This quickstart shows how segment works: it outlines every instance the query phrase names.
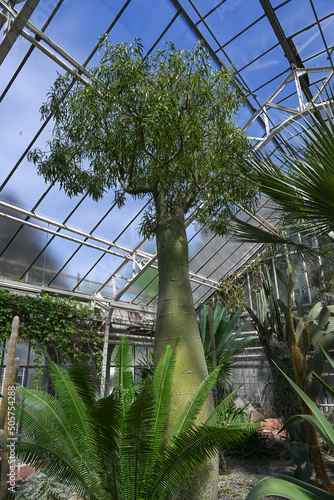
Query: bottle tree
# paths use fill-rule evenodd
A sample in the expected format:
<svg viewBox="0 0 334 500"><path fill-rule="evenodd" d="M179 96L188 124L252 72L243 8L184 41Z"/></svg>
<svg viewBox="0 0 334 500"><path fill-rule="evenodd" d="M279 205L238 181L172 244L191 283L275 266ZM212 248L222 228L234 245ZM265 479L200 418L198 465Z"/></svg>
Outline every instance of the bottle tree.
<svg viewBox="0 0 334 500"><path fill-rule="evenodd" d="M149 197L150 203L141 223L140 230L144 236L156 236L159 277L159 294L155 338L155 363L159 360L168 344L174 345L178 338L177 360L170 404L169 421L166 431L167 436L194 390L208 374L195 312L188 272L188 248L185 225L185 215L191 213L203 228L221 234L226 233L226 224L235 202L251 205L255 198L254 186L243 177L241 167L249 150L249 145L244 134L234 123L235 115L244 100L235 83L233 71L226 68L213 69L209 55L202 44L197 44L192 51L178 50L170 43L150 57L145 57L140 39L131 44L111 45L106 38L103 43L104 53L98 66L92 69L93 81L88 85L68 75L58 77L41 109L43 118L53 113L54 121L53 135L47 146L47 151L35 150L30 153L30 158L46 181L57 182L69 196L87 192L94 200L113 194L122 206L127 194L137 198ZM204 466L199 475L193 492L187 491L185 498L211 499L216 497L217 479L217 464ZM208 400L198 418L202 422L212 409L213 402ZM213 476L208 473L207 467L211 467Z"/></svg>

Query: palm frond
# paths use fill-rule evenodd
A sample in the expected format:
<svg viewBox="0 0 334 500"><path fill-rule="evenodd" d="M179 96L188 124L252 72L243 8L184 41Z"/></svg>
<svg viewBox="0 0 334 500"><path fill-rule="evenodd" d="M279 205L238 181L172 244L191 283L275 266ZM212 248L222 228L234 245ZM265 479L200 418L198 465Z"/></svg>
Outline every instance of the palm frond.
<svg viewBox="0 0 334 500"><path fill-rule="evenodd" d="M229 230L231 235L235 241L253 243L263 245L272 245L276 246L285 245L291 250L295 251L299 255L304 258L308 258L315 261L320 255L323 255L320 249L316 247L295 242L294 240L285 234L280 234L271 232L241 220L234 217L229 224ZM300 222L298 226L294 220L294 227L296 232L303 233L306 237L306 226ZM310 238L310 245L315 241L315 236Z"/></svg>
<svg viewBox="0 0 334 500"><path fill-rule="evenodd" d="M315 109L310 116L311 126L307 121L305 125L300 125L302 144L286 144L287 152L278 154L275 158L276 164L266 155L255 154L250 163L249 168L255 170L260 191L268 196L277 204L277 208L281 213L281 219L285 226L296 225L304 235L312 237L321 237L326 235L334 229L334 168L333 160L334 142L334 130L331 117L329 112L327 119L323 118L320 112ZM329 109L333 113L334 105L331 98Z"/></svg>

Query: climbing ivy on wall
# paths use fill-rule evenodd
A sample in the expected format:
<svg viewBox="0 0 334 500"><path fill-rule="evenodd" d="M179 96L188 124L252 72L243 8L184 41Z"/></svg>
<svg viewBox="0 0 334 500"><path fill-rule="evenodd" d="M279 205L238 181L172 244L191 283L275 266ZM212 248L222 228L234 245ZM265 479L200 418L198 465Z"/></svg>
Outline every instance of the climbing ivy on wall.
<svg viewBox="0 0 334 500"><path fill-rule="evenodd" d="M74 357L81 358L88 358L91 364L95 365L97 373L100 373L102 353L102 337L97 333L103 331L104 325L99 314L91 306L82 304L70 299L53 296L45 293L38 297L18 294L5 290L0 290L0 342L9 338L13 316L17 315L20 319L20 328L19 335L21 339L30 339L30 344L37 354L36 365L42 358L42 354L47 353L56 363L64 363Z"/></svg>

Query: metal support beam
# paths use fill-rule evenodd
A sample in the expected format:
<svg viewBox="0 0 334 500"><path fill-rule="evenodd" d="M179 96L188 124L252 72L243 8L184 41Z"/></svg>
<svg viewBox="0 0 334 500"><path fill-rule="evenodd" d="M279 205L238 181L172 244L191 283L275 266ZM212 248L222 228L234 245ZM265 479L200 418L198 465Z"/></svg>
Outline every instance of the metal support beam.
<svg viewBox="0 0 334 500"><path fill-rule="evenodd" d="M289 61L291 67L303 68L302 60L296 48L292 38L286 36L279 21L273 8L269 0L260 0L263 9L272 27L288 61ZM306 74L300 81L301 88L308 99L313 98L310 90L310 82Z"/></svg>
<svg viewBox="0 0 334 500"><path fill-rule="evenodd" d="M16 16L0 45L0 65L1 65L11 48L27 23L34 10L37 6L40 0L27 0L21 10ZM4 8L8 10L9 6L2 0L1 4Z"/></svg>
<svg viewBox="0 0 334 500"><path fill-rule="evenodd" d="M329 84L334 75L334 69L330 66L324 66L312 68L293 68L290 73L255 113L251 117L242 128L245 132L262 114L265 120L268 124L270 109L272 108L282 112L282 121L270 130L266 130L266 134L262 137L248 137L252 140L257 142L255 149L260 150L271 140L286 127L312 112L315 108L320 110L325 108L328 104L326 92L326 88ZM304 76L313 73L327 73L321 85L313 97L310 102L305 103L302 97L300 81ZM295 82L297 92L300 106L296 108L290 108L273 102L279 95L282 89L291 82ZM317 102L319 98L323 97L325 93L325 99L321 102ZM284 113L290 115L285 119L283 119Z"/></svg>
<svg viewBox="0 0 334 500"><path fill-rule="evenodd" d="M113 299L106 298L99 295L91 295L80 292L75 292L61 289L30 284L7 279L0 279L0 288L18 291L25 293L38 295L43 292L71 298L83 302L93 302L100 305L106 305L109 307L116 309L120 309L132 312L138 312L150 315L156 315L156 308L138 304L134 304L122 301L116 301Z"/></svg>

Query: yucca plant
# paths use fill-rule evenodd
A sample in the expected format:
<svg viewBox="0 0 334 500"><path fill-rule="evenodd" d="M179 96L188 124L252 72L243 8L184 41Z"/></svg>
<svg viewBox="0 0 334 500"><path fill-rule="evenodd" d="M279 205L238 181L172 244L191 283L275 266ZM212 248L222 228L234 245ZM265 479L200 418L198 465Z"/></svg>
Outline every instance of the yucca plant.
<svg viewBox="0 0 334 500"><path fill-rule="evenodd" d="M152 380L148 380L138 395L135 390L132 377L132 362L127 339L123 337L118 348L116 359L116 369L113 394L103 399L95 392L92 375L87 365L74 363L68 371L50 363L50 377L56 393L56 397L38 390L20 389L22 404L17 407L17 416L22 428L21 436L16 448L17 457L40 468L48 475L68 485L75 491L89 499L146 500L173 498L186 478L220 449L228 449L257 428L238 414L224 423L223 415L233 395L225 401L214 411L205 424L196 425L195 420L208 393L218 376L220 366L201 384L185 408L167 442L164 441L164 429L168 412L168 402L175 361L175 349L168 348L157 366ZM216 424L217 415L223 424L219 428Z"/></svg>
<svg viewBox="0 0 334 500"><path fill-rule="evenodd" d="M294 478L282 475L274 475L263 478L247 495L246 500L256 500L271 495L278 495L291 500L333 500L334 496L333 494ZM334 451L334 429L313 401L288 377L282 372L285 377L295 390L303 402L310 409L310 414L296 415L287 421L281 430L283 430L295 421L301 418L313 426L332 451ZM327 385L318 375L313 374L333 398L334 396L334 390ZM328 361L334 371L334 362L321 346L319 348Z"/></svg>

